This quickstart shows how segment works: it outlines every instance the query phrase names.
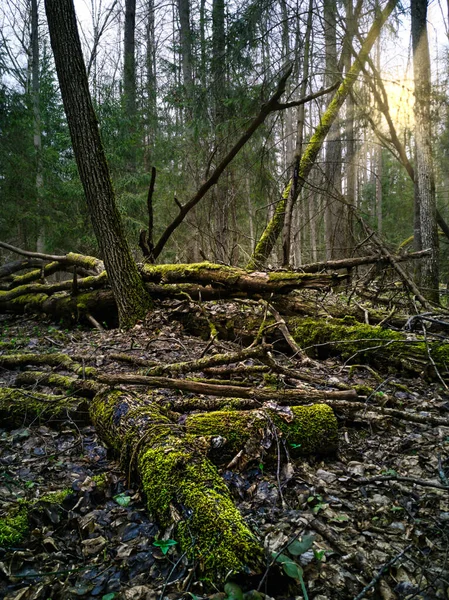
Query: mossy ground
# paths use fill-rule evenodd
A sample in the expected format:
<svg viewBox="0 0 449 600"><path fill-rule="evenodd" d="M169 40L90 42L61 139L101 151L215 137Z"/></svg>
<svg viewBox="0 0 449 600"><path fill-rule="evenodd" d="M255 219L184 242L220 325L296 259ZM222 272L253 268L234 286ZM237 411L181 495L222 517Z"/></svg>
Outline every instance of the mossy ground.
<svg viewBox="0 0 449 600"><path fill-rule="evenodd" d="M12 510L11 514L0 519L0 547L6 547L18 544L23 541L29 529L28 518L28 513L31 508L42 503L46 503L60 505L73 491L69 489L63 489L43 495L32 500L25 500L21 499L16 506Z"/></svg>

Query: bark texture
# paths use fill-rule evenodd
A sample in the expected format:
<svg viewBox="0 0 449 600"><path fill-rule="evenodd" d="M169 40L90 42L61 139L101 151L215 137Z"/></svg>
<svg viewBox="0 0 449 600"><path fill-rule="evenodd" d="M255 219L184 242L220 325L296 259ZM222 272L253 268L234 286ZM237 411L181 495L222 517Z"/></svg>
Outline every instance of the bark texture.
<svg viewBox="0 0 449 600"><path fill-rule="evenodd" d="M415 121L416 165L415 173L417 188L417 201L419 209L417 213L419 221L419 231L422 248L431 248L431 254L428 259L423 262L420 273L420 284L425 296L430 300L439 303L438 240L435 188L431 141L431 116L430 112L431 84L430 58L427 31L427 0L412 0L411 5L413 58L415 87L415 103L414 107Z"/></svg>
<svg viewBox="0 0 449 600"><path fill-rule="evenodd" d="M116 203L105 154L100 136L98 123L92 104L77 26L73 0L46 0L45 4L52 46L64 107L66 113L73 147L93 226L105 264L118 309L120 324L124 327L129 327L145 315L150 306L150 300L141 280L127 242Z"/></svg>

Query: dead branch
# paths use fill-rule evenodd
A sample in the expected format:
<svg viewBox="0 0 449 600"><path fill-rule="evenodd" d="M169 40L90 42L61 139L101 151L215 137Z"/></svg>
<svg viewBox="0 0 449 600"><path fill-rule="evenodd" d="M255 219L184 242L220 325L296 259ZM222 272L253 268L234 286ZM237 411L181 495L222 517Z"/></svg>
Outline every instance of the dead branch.
<svg viewBox="0 0 449 600"><path fill-rule="evenodd" d="M286 82L292 71L291 65L280 79L276 90L272 97L262 106L258 114L253 120L245 132L229 152L218 165L207 180L187 203L181 206L178 214L172 222L166 229L161 236L154 249L154 258L156 259L160 254L168 240L177 227L182 223L188 212L194 208L205 195L210 188L217 183L222 173L256 131L264 122L268 115L273 112L288 107L280 105L278 101L285 92ZM322 90L297 102L296 107L301 103L305 103L313 99L326 94L333 90L337 86L332 86L330 89Z"/></svg>
<svg viewBox="0 0 449 600"><path fill-rule="evenodd" d="M257 400L263 402L271 401L294 402L302 403L314 400L319 400L325 402L326 399L353 399L357 397L356 390L331 391L310 389L278 390L251 388L245 388L228 385L216 385L191 381L183 379L173 379L165 377L151 377L128 374L114 375L99 375L98 382L113 386L118 384L139 385L154 388L163 388L183 390L194 393L235 398L244 398Z"/></svg>

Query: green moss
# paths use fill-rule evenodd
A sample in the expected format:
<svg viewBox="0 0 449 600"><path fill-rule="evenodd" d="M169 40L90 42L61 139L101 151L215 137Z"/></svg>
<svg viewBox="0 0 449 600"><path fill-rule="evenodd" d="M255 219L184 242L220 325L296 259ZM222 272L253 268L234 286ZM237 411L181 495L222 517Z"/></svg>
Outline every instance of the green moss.
<svg viewBox="0 0 449 600"><path fill-rule="evenodd" d="M17 297L11 300L12 303L16 305L25 306L30 309L35 307L39 311L44 302L48 299L48 295L43 293L36 293L34 294L24 294ZM3 300L1 296L2 293L0 291L0 303ZM16 288L14 291L18 290L20 288Z"/></svg>
<svg viewBox="0 0 449 600"><path fill-rule="evenodd" d="M54 504L58 504L58 505L62 504L66 497L73 493L71 489L57 490L59 491L50 492L36 499L36 502L44 502Z"/></svg>
<svg viewBox="0 0 449 600"><path fill-rule="evenodd" d="M62 416L66 418L68 414L80 421L85 420L84 415L87 416L87 410L84 410L86 399L79 399L69 398L65 395L58 396L54 395L35 392L24 394L22 390L10 388L0 388L0 415L3 420L7 420L11 424L17 424L36 419L48 420Z"/></svg>
<svg viewBox="0 0 449 600"><path fill-rule="evenodd" d="M373 388L367 385L359 384L360 385L355 385L354 388L356 391L358 395L363 396L372 394L375 390Z"/></svg>
<svg viewBox="0 0 449 600"><path fill-rule="evenodd" d="M326 454L335 452L338 446L338 426L336 418L332 409L328 405L322 404L317 404L310 406L302 406L290 407L295 419L291 422L286 421L280 414L273 411L271 417L275 424L284 435L284 437L292 446L293 450L293 454L307 455L308 454Z"/></svg>
<svg viewBox="0 0 449 600"><path fill-rule="evenodd" d="M219 577L230 571L241 571L245 566L256 563L261 558L260 549L255 540L229 496L227 488L214 466L207 459L198 457L197 453L188 451L188 442L197 445L199 440L194 436L180 440L171 439L165 451L158 448L151 448L142 452L139 458L139 469L149 511L156 513L164 526L171 525L173 518L173 508L181 513L175 537L189 557L198 561L202 572Z"/></svg>
<svg viewBox="0 0 449 600"><path fill-rule="evenodd" d="M0 546L8 546L20 543L23 539L28 529L28 525L27 510L25 506L21 506L17 512L13 515L0 519Z"/></svg>
<svg viewBox="0 0 449 600"><path fill-rule="evenodd" d="M203 571L216 578L223 577L231 570L241 570L252 561L261 558L261 551L232 501L226 486L215 468L205 456L208 445L205 440L192 435L184 435L181 429L166 416L158 403L117 391L105 392L94 397L91 407L92 420L104 439L121 457L128 470L135 467L147 499L148 508L165 527L176 523L177 528L172 537L178 540L183 551L198 560Z"/></svg>
<svg viewBox="0 0 449 600"><path fill-rule="evenodd" d="M246 269L252 271L262 266L266 261L273 248L276 241L282 229L284 223L286 203L289 196L293 180L290 179L283 192L282 197L276 207L274 214L257 243L253 253L249 262L246 266Z"/></svg>
<svg viewBox="0 0 449 600"><path fill-rule="evenodd" d="M329 355L340 355L345 360L352 358L359 363L364 361L382 365L399 366L415 372L420 372L427 366L431 376L430 361L428 355L429 351L438 368L446 373L449 362L449 343L444 342L432 342L427 345L424 341L409 342L402 333L380 327L354 322L352 316L344 319L334 319L329 321L306 318L290 319L289 324L295 341L310 354L323 358Z"/></svg>
<svg viewBox="0 0 449 600"><path fill-rule="evenodd" d="M220 453L224 459L228 454L232 455L241 450L250 439L260 439L263 435L264 430L274 424L282 437L292 444L296 450L296 454L306 455L311 453L326 454L334 452L338 444L338 428L336 418L330 406L317 404L310 406L299 406L290 408L293 418L273 410L247 411L229 411L225 410L206 413L188 415L185 425L188 433L206 437L221 435L228 441L224 448L220 448Z"/></svg>
<svg viewBox="0 0 449 600"><path fill-rule="evenodd" d="M380 327L357 323L349 326L345 319L334 319L329 321L306 318L303 319L294 319L289 321L294 339L303 348L310 352L315 345L315 353L320 357L329 354L340 354L345 359L357 354L358 359L368 359L370 355L370 348L375 347L378 353L378 347L387 345L389 355L403 347L404 338L401 333L385 329Z"/></svg>
<svg viewBox="0 0 449 600"><path fill-rule="evenodd" d="M108 482L108 477L107 473L101 473L103 474L96 475L92 477L92 481L94 481L96 485L99 490L105 490L107 486Z"/></svg>

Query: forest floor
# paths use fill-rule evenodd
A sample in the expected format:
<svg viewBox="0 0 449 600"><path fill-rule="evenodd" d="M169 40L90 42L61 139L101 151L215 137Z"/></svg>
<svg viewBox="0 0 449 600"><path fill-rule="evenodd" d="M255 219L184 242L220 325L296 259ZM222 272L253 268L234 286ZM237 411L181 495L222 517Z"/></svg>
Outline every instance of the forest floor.
<svg viewBox="0 0 449 600"><path fill-rule="evenodd" d="M220 470L240 510L253 531L271 552L279 553L297 536L313 535L313 546L299 557L308 598L318 600L373 598L390 599L449 598L449 496L447 487L449 474L449 427L420 424L367 413L366 418L352 419L339 410L339 451L334 457L290 459L282 448L276 461L255 460L240 470L225 467ZM81 426L68 419L53 424L34 422L12 428L0 422L0 517L15 504L29 500L29 528L23 540L0 550L0 598L12 600L92 598L135 600L226 597L221 587L211 592L210 582L202 582L175 543L170 546L173 531L162 531L147 512L137 485L128 483L127 476L107 450L91 425ZM147 321L126 333L115 330L102 332L80 328L69 330L42 319L0 316L0 353L29 352L62 352L83 358L85 365L100 368L104 374L122 372L130 368L109 358L111 353L124 352L133 356L168 363L199 358L209 343L186 333L164 308L155 310ZM335 357L308 367L310 373L325 377L331 390L336 381L373 387L377 401L413 414L449 416L449 391L442 383L406 378L401 374L385 373L381 382L376 372L362 366L351 370ZM306 598L298 581L284 577L273 566L266 575L259 592L273 598ZM236 350L242 347L233 341L215 341L208 353ZM1 367L0 386L12 386L17 372ZM244 592L258 587L256 578L243 580ZM48 500L52 492L70 490L56 502ZM181 396L180 390L166 390L167 400ZM239 589L227 595L238 600ZM295 385L284 379L282 385Z"/></svg>

